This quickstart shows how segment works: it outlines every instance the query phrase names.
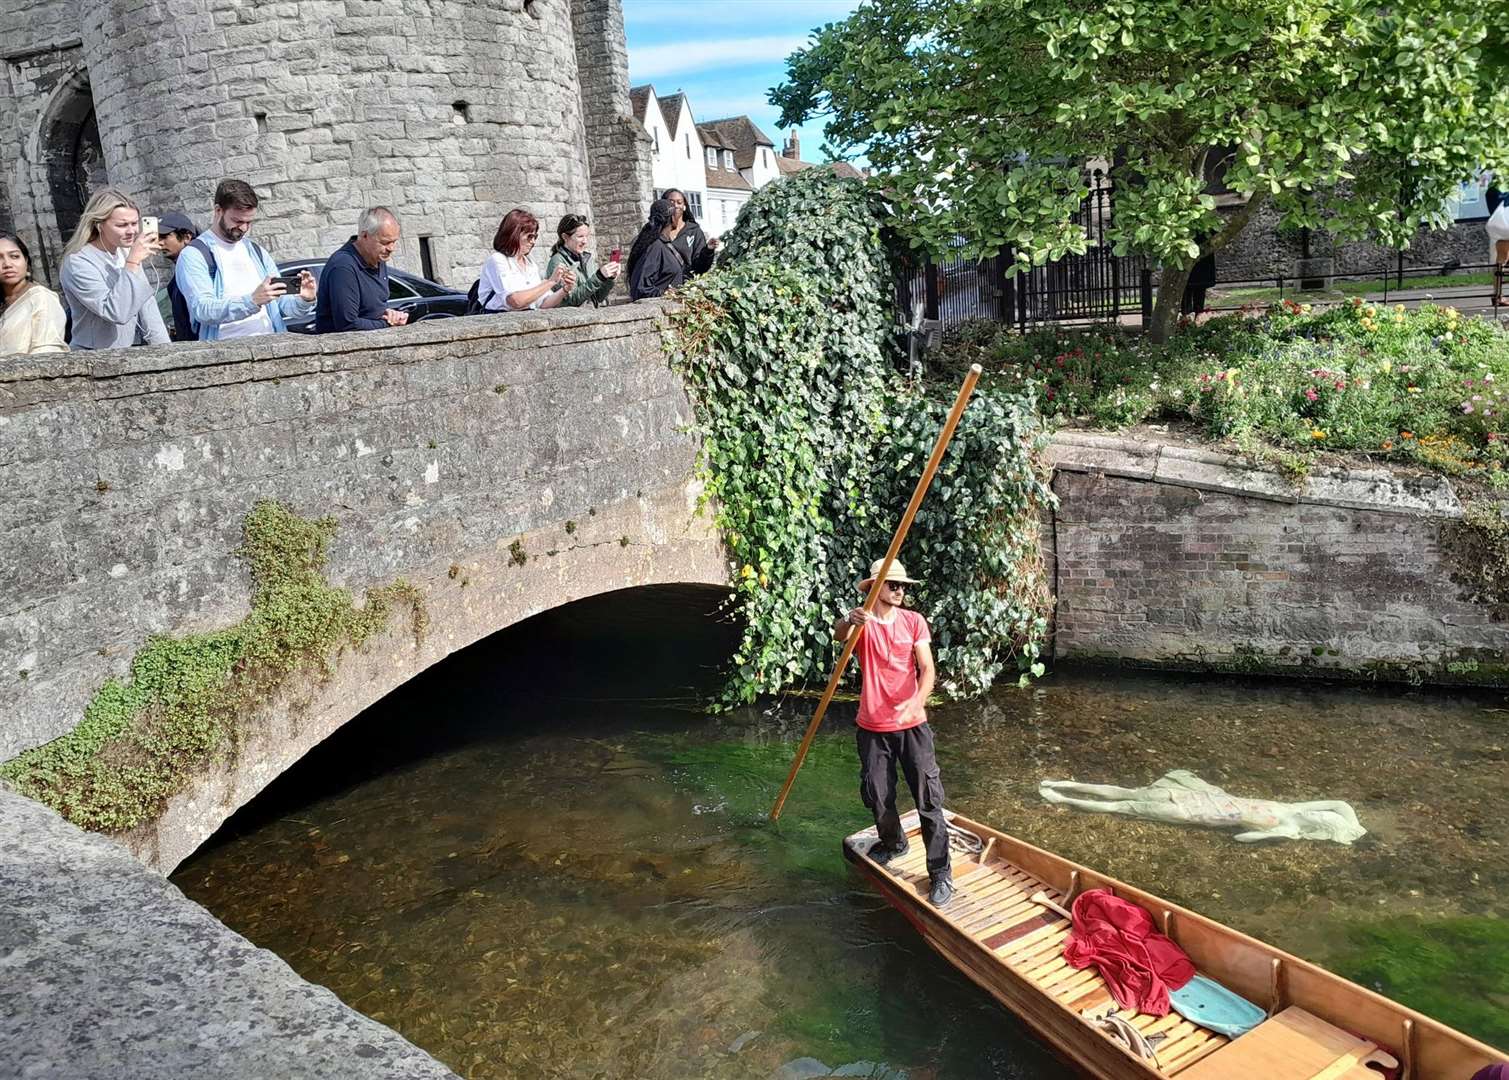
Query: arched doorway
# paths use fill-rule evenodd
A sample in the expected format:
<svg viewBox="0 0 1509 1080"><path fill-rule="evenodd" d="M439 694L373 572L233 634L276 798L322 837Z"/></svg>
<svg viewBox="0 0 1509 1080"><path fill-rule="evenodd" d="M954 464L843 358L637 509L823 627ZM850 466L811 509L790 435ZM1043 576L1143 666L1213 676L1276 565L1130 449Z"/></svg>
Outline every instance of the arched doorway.
<svg viewBox="0 0 1509 1080"><path fill-rule="evenodd" d="M59 235L64 242L72 233L91 194L108 184L108 175L87 70L76 71L57 91L40 127L40 151L46 174L47 187Z"/></svg>

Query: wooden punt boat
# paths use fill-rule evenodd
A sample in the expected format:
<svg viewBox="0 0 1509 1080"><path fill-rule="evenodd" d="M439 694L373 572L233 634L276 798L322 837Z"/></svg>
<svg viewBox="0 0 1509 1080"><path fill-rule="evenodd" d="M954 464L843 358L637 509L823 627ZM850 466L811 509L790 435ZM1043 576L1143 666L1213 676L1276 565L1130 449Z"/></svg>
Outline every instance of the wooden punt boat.
<svg viewBox="0 0 1509 1080"><path fill-rule="evenodd" d="M1483 1066L1509 1060L1508 1055L1325 970L1200 915L951 812L950 822L982 838L983 850L963 857L954 851L955 899L940 911L927 903L928 882L916 811L902 819L911 843L907 854L884 868L866 857L877 836L873 827L845 839L844 853L945 958L1021 1018L1075 1065L1103 1080L1174 1077L1184 1080L1379 1080L1382 1074L1363 1063L1397 1057L1402 1080L1468 1080ZM1029 898L1039 891L1066 908L1084 890L1104 888L1152 913L1156 925L1186 952L1201 973L1266 1010L1267 1019L1234 1040L1197 1026L1174 1012L1165 1017L1121 1013L1144 1037L1156 1036L1156 1063L1138 1057L1082 1016L1115 1004L1096 969L1073 970L1061 956L1069 920Z"/></svg>

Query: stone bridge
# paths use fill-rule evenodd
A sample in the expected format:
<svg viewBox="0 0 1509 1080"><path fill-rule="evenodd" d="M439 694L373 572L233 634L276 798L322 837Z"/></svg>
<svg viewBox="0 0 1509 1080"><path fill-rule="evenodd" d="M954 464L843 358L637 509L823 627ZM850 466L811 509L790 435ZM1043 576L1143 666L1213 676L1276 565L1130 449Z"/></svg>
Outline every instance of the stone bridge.
<svg viewBox="0 0 1509 1080"><path fill-rule="evenodd" d="M125 837L137 856L166 873L290 764L368 705L454 651L540 611L588 596L644 584L727 584L723 550L707 518L698 514L689 400L661 353L655 303L622 307L449 320L378 332L319 337L288 335L234 342L7 360L0 367L0 761L56 737L77 725L86 702L109 676L121 676L149 635L210 630L239 622L250 605L246 567L235 555L245 514L258 499L279 499L304 515L337 519L329 578L355 592L402 577L420 589L430 624L421 642L403 625L339 656L328 678L305 680L248 718L240 751L195 778L154 823Z"/></svg>

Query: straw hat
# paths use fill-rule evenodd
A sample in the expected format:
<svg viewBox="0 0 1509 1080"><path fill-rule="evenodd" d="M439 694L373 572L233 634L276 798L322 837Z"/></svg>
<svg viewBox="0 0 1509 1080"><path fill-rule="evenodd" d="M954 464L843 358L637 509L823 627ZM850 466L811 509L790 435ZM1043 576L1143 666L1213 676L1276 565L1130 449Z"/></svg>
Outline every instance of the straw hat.
<svg viewBox="0 0 1509 1080"><path fill-rule="evenodd" d="M910 585L920 584L919 582L907 576L904 566L899 560L893 560L885 576L884 581L904 583ZM878 559L871 564L869 576L859 582L859 588L868 589L879 573L885 559Z"/></svg>

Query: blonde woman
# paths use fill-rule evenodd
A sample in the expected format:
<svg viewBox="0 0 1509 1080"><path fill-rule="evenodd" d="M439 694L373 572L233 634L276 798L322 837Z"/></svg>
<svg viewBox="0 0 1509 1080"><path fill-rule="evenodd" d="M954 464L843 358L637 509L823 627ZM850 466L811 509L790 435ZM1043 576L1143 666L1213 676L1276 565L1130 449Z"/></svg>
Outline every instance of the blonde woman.
<svg viewBox="0 0 1509 1080"><path fill-rule="evenodd" d="M125 347L138 343L166 344L170 339L155 298L155 288L142 269L142 264L161 248L155 231L142 232L138 209L131 199L115 189L105 189L92 196L72 237L64 248L60 278L65 301L72 318L72 348L89 350Z"/></svg>
<svg viewBox="0 0 1509 1080"><path fill-rule="evenodd" d="M65 334L66 317L56 293L33 281L30 254L23 240L13 233L0 232L0 356L21 354L58 353L66 351Z"/></svg>

